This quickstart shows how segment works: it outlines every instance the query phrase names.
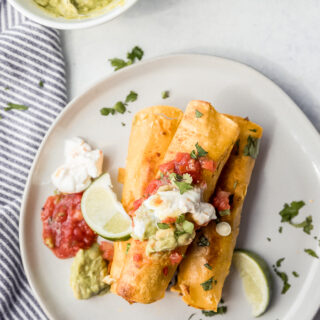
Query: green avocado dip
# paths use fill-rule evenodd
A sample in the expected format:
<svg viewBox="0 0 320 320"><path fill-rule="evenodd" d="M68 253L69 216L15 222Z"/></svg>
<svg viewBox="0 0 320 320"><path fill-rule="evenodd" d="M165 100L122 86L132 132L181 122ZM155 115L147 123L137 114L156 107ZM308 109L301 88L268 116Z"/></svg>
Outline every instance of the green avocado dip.
<svg viewBox="0 0 320 320"><path fill-rule="evenodd" d="M62 17L68 19L75 19L84 18L104 13L106 11L104 9L108 10L113 8L123 0L118 1L112 0L34 0L39 6L49 13L55 16Z"/></svg>
<svg viewBox="0 0 320 320"><path fill-rule="evenodd" d="M72 264L71 271L70 283L75 296L78 299L87 299L91 297L99 294L100 295L107 293L109 289L109 285L105 284L102 280L107 276L107 262L103 258L100 251L99 246L96 242L91 248L85 250L81 249L78 251Z"/></svg>

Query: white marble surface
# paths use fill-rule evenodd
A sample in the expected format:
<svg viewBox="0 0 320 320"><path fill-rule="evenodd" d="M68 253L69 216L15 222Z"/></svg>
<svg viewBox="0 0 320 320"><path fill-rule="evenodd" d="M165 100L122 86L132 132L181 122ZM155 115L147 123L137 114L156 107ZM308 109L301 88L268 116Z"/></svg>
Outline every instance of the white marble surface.
<svg viewBox="0 0 320 320"><path fill-rule="evenodd" d="M205 53L233 59L249 65L263 73L279 85L297 104L305 113L320 132L320 2L316 0L162 0L140 0L133 8L112 22L93 28L85 30L63 32L62 36L67 64L70 98L75 97L100 78L112 72L108 59L115 57L125 57L126 52L136 45L144 49L146 58L173 53ZM320 312L316 318L320 319Z"/></svg>

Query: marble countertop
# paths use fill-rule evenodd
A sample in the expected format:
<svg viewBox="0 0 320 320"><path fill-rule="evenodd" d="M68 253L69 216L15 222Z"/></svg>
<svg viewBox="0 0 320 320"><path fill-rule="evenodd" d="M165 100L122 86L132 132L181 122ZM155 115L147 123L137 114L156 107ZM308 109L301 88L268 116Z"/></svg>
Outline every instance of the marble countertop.
<svg viewBox="0 0 320 320"><path fill-rule="evenodd" d="M257 69L276 83L289 95L304 112L316 128L320 131L320 21L320 2L316 0L305 1L301 0L175 0L139 0L135 6L118 18L106 24L86 30L66 31L62 32L62 39L67 65L70 98L77 96L86 88L104 76L114 71L107 60L114 57L125 57L126 52L137 44L145 51L144 59L174 53L204 53L232 59L244 63ZM320 312L315 319L320 319Z"/></svg>

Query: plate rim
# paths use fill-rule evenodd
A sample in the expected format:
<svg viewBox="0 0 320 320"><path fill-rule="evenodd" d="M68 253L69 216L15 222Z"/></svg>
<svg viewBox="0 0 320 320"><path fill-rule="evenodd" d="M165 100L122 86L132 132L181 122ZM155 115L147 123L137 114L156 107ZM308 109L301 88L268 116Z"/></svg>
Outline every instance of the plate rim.
<svg viewBox="0 0 320 320"><path fill-rule="evenodd" d="M267 82L285 99L289 102L289 109L296 110L289 116L297 118L304 123L305 128L309 130L308 134L316 139L320 147L320 136L316 128L301 109L285 91L277 84L255 68L244 63L231 59L208 54L196 53L177 53L175 54L162 55L144 60L104 76L95 81L86 87L66 105L50 126L41 143L34 158L31 168L30 168L21 203L19 222L19 245L22 263L23 268L30 287L37 301L44 312L49 319L54 319L54 317L46 307L32 282L29 267L27 267L25 246L23 241L24 237L24 226L26 218L26 208L31 181L35 170L36 165L48 138L61 118L79 101L97 87L112 78L125 73L131 72L132 69L139 68L146 65L160 62L164 60L177 59L182 58L197 59L201 58L210 59L234 65L252 73L256 76ZM320 308L320 303L317 307L315 303L313 306L308 308L310 319L312 319ZM316 261L311 264L312 269L317 267ZM319 262L318 264L318 269L320 270ZM320 281L320 274L319 276L319 283Z"/></svg>

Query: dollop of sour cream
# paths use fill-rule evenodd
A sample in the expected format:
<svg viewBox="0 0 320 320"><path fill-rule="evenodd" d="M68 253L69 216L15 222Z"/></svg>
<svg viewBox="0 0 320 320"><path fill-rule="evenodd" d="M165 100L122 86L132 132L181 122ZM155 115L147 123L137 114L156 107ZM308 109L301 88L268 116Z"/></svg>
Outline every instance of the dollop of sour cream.
<svg viewBox="0 0 320 320"><path fill-rule="evenodd" d="M185 192L181 195L178 189L164 190L160 187L156 194L153 195L146 199L137 211L134 219L133 236L139 239L143 238L149 228L157 222L165 221L168 218L176 218L182 214L189 213L192 215L192 219L199 225L203 225L216 218L216 213L213 205L201 201L202 193L201 188L194 188Z"/></svg>
<svg viewBox="0 0 320 320"><path fill-rule="evenodd" d="M51 177L52 182L59 191L63 193L76 193L85 190L91 182L91 178L96 178L102 173L103 155L102 150L92 150L90 145L80 138L76 137L65 141L65 147L64 151L65 157L65 163L58 167L54 172Z"/></svg>
<svg viewBox="0 0 320 320"><path fill-rule="evenodd" d="M227 222L219 222L216 226L216 232L221 236L228 236L230 235L232 230L231 231L231 227L230 224Z"/></svg>

